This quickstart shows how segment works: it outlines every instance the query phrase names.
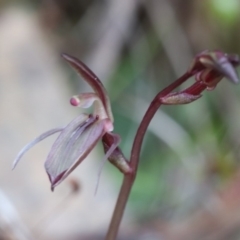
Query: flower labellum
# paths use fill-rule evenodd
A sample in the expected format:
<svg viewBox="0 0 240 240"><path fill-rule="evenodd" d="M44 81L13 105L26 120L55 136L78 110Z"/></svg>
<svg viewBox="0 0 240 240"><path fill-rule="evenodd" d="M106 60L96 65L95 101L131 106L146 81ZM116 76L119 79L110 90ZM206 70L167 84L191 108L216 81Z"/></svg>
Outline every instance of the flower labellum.
<svg viewBox="0 0 240 240"><path fill-rule="evenodd" d="M59 184L80 164L86 157L95 146L98 141L104 133L104 121L98 120L98 118L91 115L88 116L84 114L75 119L67 125L65 129L61 132L59 136L53 145L48 155L47 159L45 163L45 168L50 180L52 187L52 191L55 186Z"/></svg>
<svg viewBox="0 0 240 240"><path fill-rule="evenodd" d="M45 169L49 177L51 184L51 189L54 190L54 187L61 183L87 156L92 150L96 145L97 143L107 131L113 127L109 123L108 119L101 119L97 116L84 114L82 114L70 122L65 128L62 128L51 130L41 135L30 143L19 153L14 162L13 169L17 164L26 151L27 151L36 144L44 139L49 136L57 132L60 132L60 134L54 143L47 157L45 164ZM110 151L105 155L109 155L115 148ZM116 147L120 143L116 142Z"/></svg>

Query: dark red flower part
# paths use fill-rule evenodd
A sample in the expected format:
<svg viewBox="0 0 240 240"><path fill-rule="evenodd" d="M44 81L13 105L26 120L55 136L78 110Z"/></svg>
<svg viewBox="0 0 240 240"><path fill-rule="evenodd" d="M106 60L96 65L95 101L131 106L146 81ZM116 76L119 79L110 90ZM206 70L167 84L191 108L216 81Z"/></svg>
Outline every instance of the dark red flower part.
<svg viewBox="0 0 240 240"><path fill-rule="evenodd" d="M122 172L122 173L127 174L131 173L132 171L131 166L130 168L129 164L128 160L127 160L119 147L116 147L115 149L109 157L108 160ZM120 137L116 134L107 132L102 138L102 142L105 154L106 154L113 145L116 145L117 139Z"/></svg>
<svg viewBox="0 0 240 240"><path fill-rule="evenodd" d="M199 81L196 82L192 85L186 89L182 91L185 93L197 96L198 95L200 95L207 87L203 82Z"/></svg>
<svg viewBox="0 0 240 240"><path fill-rule="evenodd" d="M196 56L194 60L192 65L188 71L194 75L196 76L196 81L200 80L206 83L210 88L216 86L217 83L224 77L225 77L229 80L234 83L238 83L239 79L236 72L234 68L238 66L239 66L240 62L239 56L237 55L233 55L224 53L220 51L210 51L206 50Z"/></svg>
<svg viewBox="0 0 240 240"><path fill-rule="evenodd" d="M205 90L213 90L221 80L221 79L225 77L229 80L234 83L238 83L239 79L234 68L240 64L239 56L235 55L229 55L220 51L204 51L196 56L194 60L192 65L188 71L190 75L194 76L196 81L194 84L182 91L178 92L171 93L161 98L162 104L169 105L174 105L191 103L201 97L201 93Z"/></svg>

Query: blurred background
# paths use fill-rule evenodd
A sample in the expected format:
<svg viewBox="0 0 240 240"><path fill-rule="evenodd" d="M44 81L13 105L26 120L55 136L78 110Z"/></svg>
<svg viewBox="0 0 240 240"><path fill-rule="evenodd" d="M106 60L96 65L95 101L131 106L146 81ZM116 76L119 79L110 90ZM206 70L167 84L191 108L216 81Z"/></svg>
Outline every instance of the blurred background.
<svg viewBox="0 0 240 240"><path fill-rule="evenodd" d="M11 171L12 161L23 146L41 133L55 127L64 126L81 112L70 106L69 99L72 95L91 90L59 55L64 52L74 55L86 63L103 82L110 96L115 120L115 132L122 136L121 147L126 156L130 154L132 142L138 126L150 102L159 91L184 73L190 65L194 55L206 49L218 49L228 53L240 54L240 1L236 0L100 0L27 0L18 1L0 0L0 7L0 174L0 240L66 240L99 240L104 239L122 180L122 174L108 163L105 164L96 196L94 192L103 151L101 143L78 168L52 193L43 165L55 136L43 142L27 153L15 170ZM139 170L123 220L119 234L119 240L211 240L240 239L240 170L239 166L240 126L240 87L223 80L213 92L205 92L201 99L189 105L175 106L164 106L157 113L150 126L143 145Z"/></svg>

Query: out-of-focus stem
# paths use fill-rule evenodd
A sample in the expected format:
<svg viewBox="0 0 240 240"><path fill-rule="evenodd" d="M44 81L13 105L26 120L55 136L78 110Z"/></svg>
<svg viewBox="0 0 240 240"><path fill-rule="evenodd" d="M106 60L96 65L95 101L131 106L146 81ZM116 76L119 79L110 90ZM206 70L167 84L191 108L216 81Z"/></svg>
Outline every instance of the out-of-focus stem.
<svg viewBox="0 0 240 240"><path fill-rule="evenodd" d="M130 162L130 166L132 169L132 174L124 174L124 178L118 198L107 234L105 240L115 240L117 236L118 231L127 201L129 197L137 172L139 162L139 158L142 144L144 136L149 125L156 112L161 105L161 98L165 96L171 92L178 87L194 74L187 72L186 73L156 95L156 96L151 103L141 122L136 134L132 148Z"/></svg>

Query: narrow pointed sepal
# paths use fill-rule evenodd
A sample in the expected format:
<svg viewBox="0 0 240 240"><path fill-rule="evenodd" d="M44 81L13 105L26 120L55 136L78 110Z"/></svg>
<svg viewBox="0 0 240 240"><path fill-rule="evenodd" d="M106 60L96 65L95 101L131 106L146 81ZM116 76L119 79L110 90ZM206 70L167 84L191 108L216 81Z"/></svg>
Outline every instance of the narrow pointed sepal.
<svg viewBox="0 0 240 240"><path fill-rule="evenodd" d="M221 66L219 70L229 81L235 84L239 83L239 78L235 69L231 63L230 62L226 62L222 64L221 65Z"/></svg>
<svg viewBox="0 0 240 240"><path fill-rule="evenodd" d="M54 134L62 131L64 129L62 128L55 128L57 129L53 129L46 132L42 134L33 140L24 147L18 154L13 163L12 168L13 169L14 169L25 153L31 148L41 141L50 136Z"/></svg>
<svg viewBox="0 0 240 240"><path fill-rule="evenodd" d="M107 135L111 135L112 139L112 140L111 144L107 150L106 152L105 150L105 155L101 161L101 164L99 168L97 180L95 191L95 195L96 194L98 187L100 179L100 177L103 167L105 163L113 154L120 143L121 139L119 135L117 134L112 133L108 132L107 131L104 135L104 136Z"/></svg>
<svg viewBox="0 0 240 240"><path fill-rule="evenodd" d="M81 61L75 57L69 55L64 53L64 54L60 55L75 69L83 78L93 89L97 94L101 100L110 119L113 123L114 120L111 108L111 106L109 98L107 92L102 83L98 77Z"/></svg>

